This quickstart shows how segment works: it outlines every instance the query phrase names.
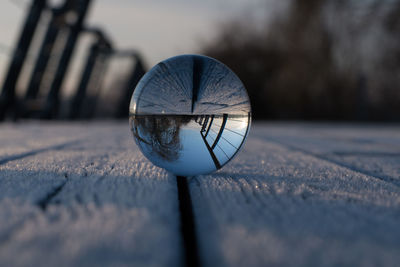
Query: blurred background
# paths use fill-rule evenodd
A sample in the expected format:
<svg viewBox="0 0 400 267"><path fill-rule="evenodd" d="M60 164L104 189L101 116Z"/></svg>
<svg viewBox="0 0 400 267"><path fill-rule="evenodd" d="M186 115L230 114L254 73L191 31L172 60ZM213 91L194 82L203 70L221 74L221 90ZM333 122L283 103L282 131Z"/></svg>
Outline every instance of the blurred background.
<svg viewBox="0 0 400 267"><path fill-rule="evenodd" d="M202 1L164 0L9 0L0 2L0 121L30 118L49 119L123 118L128 116L128 107L131 95L137 82L146 71L158 62L175 55L189 53L203 54L216 58L230 67L241 78L249 93L255 119L284 120L396 121L400 120L400 0L206 0Z"/></svg>

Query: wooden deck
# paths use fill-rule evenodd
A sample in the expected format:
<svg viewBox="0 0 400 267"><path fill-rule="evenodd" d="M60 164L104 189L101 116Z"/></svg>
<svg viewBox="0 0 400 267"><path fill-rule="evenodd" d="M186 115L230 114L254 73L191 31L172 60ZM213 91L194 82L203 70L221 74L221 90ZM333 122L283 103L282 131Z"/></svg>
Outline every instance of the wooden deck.
<svg viewBox="0 0 400 267"><path fill-rule="evenodd" d="M203 266L400 266L400 125L307 124L303 123L254 123L244 148L232 162L214 174L189 178L186 183L177 183L177 178L147 161L133 142L127 122L53 123L26 122L0 125L0 266L183 266L192 264Z"/></svg>

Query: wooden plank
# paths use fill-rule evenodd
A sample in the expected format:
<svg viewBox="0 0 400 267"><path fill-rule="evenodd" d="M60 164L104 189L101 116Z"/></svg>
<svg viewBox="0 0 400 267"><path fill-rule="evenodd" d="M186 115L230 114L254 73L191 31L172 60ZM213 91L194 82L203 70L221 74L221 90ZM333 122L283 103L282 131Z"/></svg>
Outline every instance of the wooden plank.
<svg viewBox="0 0 400 267"><path fill-rule="evenodd" d="M346 124L342 125L320 124L304 124L285 124L281 125L277 124L267 127L257 133L257 136L282 144L293 150L299 150L335 163L364 173L395 184L400 186L400 126L396 125L356 125Z"/></svg>
<svg viewBox="0 0 400 267"><path fill-rule="evenodd" d="M76 124L56 125L42 125L43 131L50 139L56 135L63 139L79 140L58 149L50 149L18 159L12 160L0 165L0 266L158 266L179 266L182 261L176 182L175 177L152 165L143 157L134 144L127 123L107 123ZM27 126L26 132L30 132L36 126ZM32 132L31 140L35 139L37 133Z"/></svg>
<svg viewBox="0 0 400 267"><path fill-rule="evenodd" d="M397 266L400 261L400 231L398 224L400 217L400 194L399 187L395 185L302 152L286 148L280 144L269 142L265 134L275 131L276 136L285 136L290 126L274 129L256 123L252 130L243 151L228 165L214 174L192 178L190 184L196 227L203 266Z"/></svg>
<svg viewBox="0 0 400 267"><path fill-rule="evenodd" d="M21 158L39 153L45 150L58 149L62 149L63 146L84 138L86 133L82 129L83 124L76 124L68 125L70 124L52 123L52 127L48 127L49 123L44 123L22 122L24 123L8 124L4 124L0 125L0 164L4 164L7 161Z"/></svg>
<svg viewBox="0 0 400 267"><path fill-rule="evenodd" d="M352 167L356 170L359 170L371 175L378 177L382 177L382 179L400 186L400 151L398 154L386 153L381 153L363 154L357 153L353 154L331 155L330 158L336 162L340 162Z"/></svg>

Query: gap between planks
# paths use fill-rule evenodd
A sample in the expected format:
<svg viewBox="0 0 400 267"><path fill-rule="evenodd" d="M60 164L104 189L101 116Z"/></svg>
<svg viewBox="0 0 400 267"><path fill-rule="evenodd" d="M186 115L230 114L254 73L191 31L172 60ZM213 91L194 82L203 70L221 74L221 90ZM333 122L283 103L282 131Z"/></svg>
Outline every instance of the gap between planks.
<svg viewBox="0 0 400 267"><path fill-rule="evenodd" d="M354 172L374 178L374 179L388 183L398 187L400 187L400 182L388 176L375 174L372 173L343 162L329 158L329 157L316 153L311 152L301 148L288 144L276 139L277 138L267 138L269 139L266 139L275 144L277 144L284 147L289 150L299 152L303 154L308 155L320 160L324 160L325 161L339 166L347 169ZM260 140L267 141L257 136L254 137Z"/></svg>
<svg viewBox="0 0 400 267"><path fill-rule="evenodd" d="M184 252L184 262L186 267L200 267L199 255L197 241L196 231L193 212L192 203L187 178L188 177L178 176L175 178L177 179L178 197L180 213L180 219L182 236Z"/></svg>
<svg viewBox="0 0 400 267"><path fill-rule="evenodd" d="M187 178L182 176L177 176L178 202L179 202L180 218L181 229L183 244L183 250L184 265L188 267L200 267L199 255L197 241L195 225L191 198ZM78 140L73 141L38 149L0 159L0 166L11 161L18 160L52 150L60 150L71 145L78 143ZM46 212L48 206L51 202L62 190L68 181L68 178L66 174L65 181L56 187L46 195L35 203L43 212ZM9 239L12 234L11 232L6 238L2 238L4 241ZM20 229L18 228L13 230Z"/></svg>
<svg viewBox="0 0 400 267"><path fill-rule="evenodd" d="M74 140L76 141L71 141L63 143L56 145L46 147L37 149L11 156L7 157L3 158L5 159L0 159L0 165L3 165L11 161L22 159L26 157L32 156L45 152L53 150L60 150L71 145L73 145L78 143L82 140Z"/></svg>

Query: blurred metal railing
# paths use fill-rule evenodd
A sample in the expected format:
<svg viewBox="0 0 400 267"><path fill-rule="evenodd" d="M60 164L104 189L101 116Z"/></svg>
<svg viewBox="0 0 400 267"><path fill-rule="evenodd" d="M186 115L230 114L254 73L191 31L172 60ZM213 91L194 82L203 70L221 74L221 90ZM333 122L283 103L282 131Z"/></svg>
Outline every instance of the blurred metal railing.
<svg viewBox="0 0 400 267"><path fill-rule="evenodd" d="M29 10L23 27L12 58L6 76L2 89L0 97L0 120L4 120L5 117L8 110L15 107L16 103L15 94L16 84L20 75L26 56L34 35L36 29L43 11L46 7L46 0L33 0L31 6Z"/></svg>
<svg viewBox="0 0 400 267"><path fill-rule="evenodd" d="M111 57L122 58L129 58L133 63L129 74L126 78L125 85L119 91L120 98L115 105L115 110L111 116L115 118L127 117L130 98L137 83L145 72L144 63L139 53L133 50L123 51L114 48L110 37L100 28L85 26L85 18L92 0L65 0L60 6L52 7L47 0L32 0L27 16L10 62L9 68L4 80L0 96L0 121L9 118L17 119L22 118L55 119L60 118L60 104L68 105L68 113L64 118L72 119L91 118L95 116L95 109L109 61ZM77 45L78 39L83 35L92 35L94 39L86 52L86 58L77 88L70 101L61 98L61 91L65 82L65 78L72 61L72 56ZM17 90L22 70L27 61L27 55L31 48L33 40L37 34L38 25L42 23L41 18L44 12L50 13L50 19L46 25L46 30L42 38L40 47L36 53L37 57L31 72L29 81L25 88L20 88L24 93L17 95ZM81 110L87 96L88 89L97 91L96 97L90 99L90 107L85 107L85 111ZM50 61L57 55L57 61L55 66L49 67ZM48 86L47 91L43 88ZM40 94L43 89L45 93Z"/></svg>
<svg viewBox="0 0 400 267"><path fill-rule="evenodd" d="M70 106L69 117L71 119L77 119L83 116L86 118L91 118L95 108L95 102L86 114L86 116L82 115L81 108L85 98L87 89L94 83L97 84L94 86L99 86L104 76L102 75L107 67L108 59L112 52L112 46L111 42L105 34L99 29L87 29L86 31L95 35L97 38L92 44L86 60L86 63L80 81L79 85L73 98ZM92 77L96 77L95 81L93 81ZM97 90L101 90L98 87Z"/></svg>

